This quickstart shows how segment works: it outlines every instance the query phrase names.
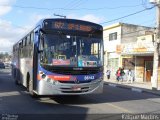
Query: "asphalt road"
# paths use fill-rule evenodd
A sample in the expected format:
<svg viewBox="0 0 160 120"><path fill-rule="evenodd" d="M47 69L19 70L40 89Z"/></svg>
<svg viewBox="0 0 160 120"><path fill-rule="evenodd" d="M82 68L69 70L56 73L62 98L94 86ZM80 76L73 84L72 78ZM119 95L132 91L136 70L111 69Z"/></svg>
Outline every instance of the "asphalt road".
<svg viewBox="0 0 160 120"><path fill-rule="evenodd" d="M18 117L22 119L22 115L24 119L25 117L26 118L30 115L35 117L40 116L43 118L47 116L45 115L51 116L48 119L53 117L53 115L59 115L66 120L66 115L69 117L74 118L74 115L80 114L82 115L77 118L81 119L85 119L89 118L88 115L92 115L90 119L97 120L102 120L107 118L110 117L109 119L114 118L119 115L121 117L123 113L131 114L140 113L160 113L160 97L150 94L144 93L140 93L126 89L113 87L112 86L104 85L104 90L103 94L95 95L84 95L79 97L67 96L58 96L48 97L36 98L32 98L23 86L19 86L15 85L10 73L10 69L6 69L4 70L0 70L0 110L1 116L2 118L7 116L10 115L9 117ZM97 119L94 119L96 115Z"/></svg>

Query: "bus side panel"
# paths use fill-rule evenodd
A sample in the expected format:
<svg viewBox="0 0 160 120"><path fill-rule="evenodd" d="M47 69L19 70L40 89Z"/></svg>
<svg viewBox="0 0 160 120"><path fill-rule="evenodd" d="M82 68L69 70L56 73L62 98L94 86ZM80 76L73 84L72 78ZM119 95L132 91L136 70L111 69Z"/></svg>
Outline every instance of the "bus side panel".
<svg viewBox="0 0 160 120"><path fill-rule="evenodd" d="M38 32L39 34L38 30L39 30L38 28L40 27L36 28L38 29L37 32L35 29L34 34L34 41L33 54L33 90L37 91L37 85L38 85L37 81L37 77L38 63L39 65L38 60L38 42L39 36Z"/></svg>
<svg viewBox="0 0 160 120"><path fill-rule="evenodd" d="M32 58L21 58L20 63L21 69L20 67L22 81L22 85L26 87L27 87L27 81L28 83L27 78L28 73L30 77L30 79L32 79L31 75L32 77L32 66L33 68L32 61L33 61Z"/></svg>

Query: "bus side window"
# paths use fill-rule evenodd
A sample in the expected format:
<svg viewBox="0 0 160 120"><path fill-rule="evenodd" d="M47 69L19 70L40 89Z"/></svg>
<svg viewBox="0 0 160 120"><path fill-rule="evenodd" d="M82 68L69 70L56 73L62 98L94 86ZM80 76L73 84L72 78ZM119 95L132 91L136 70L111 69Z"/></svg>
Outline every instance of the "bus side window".
<svg viewBox="0 0 160 120"><path fill-rule="evenodd" d="M40 61L43 62L44 62L45 58L44 44L44 37L42 33L40 36L39 46L38 50L40 54Z"/></svg>
<svg viewBox="0 0 160 120"><path fill-rule="evenodd" d="M32 32L31 31L30 38L29 44L31 44L32 46L34 39L34 33Z"/></svg>
<svg viewBox="0 0 160 120"><path fill-rule="evenodd" d="M42 34L40 37L39 48L39 52L43 52L44 48L44 38Z"/></svg>

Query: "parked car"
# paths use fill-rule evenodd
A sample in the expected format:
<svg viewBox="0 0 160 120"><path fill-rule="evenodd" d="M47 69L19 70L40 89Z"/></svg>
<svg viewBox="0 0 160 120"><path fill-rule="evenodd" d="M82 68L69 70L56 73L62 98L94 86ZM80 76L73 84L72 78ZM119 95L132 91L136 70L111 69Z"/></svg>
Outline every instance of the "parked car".
<svg viewBox="0 0 160 120"><path fill-rule="evenodd" d="M7 66L7 68L12 66L11 65L9 62L4 62L6 68Z"/></svg>
<svg viewBox="0 0 160 120"><path fill-rule="evenodd" d="M5 69L5 64L2 62L0 62L0 68Z"/></svg>

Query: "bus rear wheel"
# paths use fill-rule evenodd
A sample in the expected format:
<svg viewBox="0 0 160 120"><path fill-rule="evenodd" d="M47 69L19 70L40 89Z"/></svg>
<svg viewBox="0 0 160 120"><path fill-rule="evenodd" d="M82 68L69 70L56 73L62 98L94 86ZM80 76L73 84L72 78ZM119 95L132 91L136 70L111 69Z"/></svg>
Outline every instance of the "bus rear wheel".
<svg viewBox="0 0 160 120"><path fill-rule="evenodd" d="M28 82L27 89L31 96L34 97L39 97L34 93L33 88L33 82L30 78L29 76L28 78Z"/></svg>
<svg viewBox="0 0 160 120"><path fill-rule="evenodd" d="M16 85L20 85L20 81L19 80L20 78L17 70L14 69L14 74L13 75L14 81Z"/></svg>
<svg viewBox="0 0 160 120"><path fill-rule="evenodd" d="M15 79L15 83L16 85L20 85L20 82L19 81Z"/></svg>

